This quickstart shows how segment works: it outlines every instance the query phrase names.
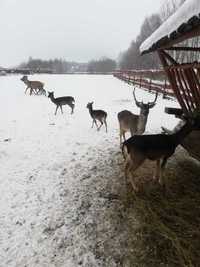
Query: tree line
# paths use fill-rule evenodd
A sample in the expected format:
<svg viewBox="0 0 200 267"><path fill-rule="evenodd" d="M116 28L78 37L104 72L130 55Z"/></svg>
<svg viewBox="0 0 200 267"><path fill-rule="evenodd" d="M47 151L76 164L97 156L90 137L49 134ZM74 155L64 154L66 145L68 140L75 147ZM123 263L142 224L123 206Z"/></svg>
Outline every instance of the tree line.
<svg viewBox="0 0 200 267"><path fill-rule="evenodd" d="M139 48L142 43L171 15L176 11L179 6L185 2L185 0L169 0L165 1L159 12L159 13L152 14L152 15L144 19L144 20L139 33L137 37L131 43L127 50L121 53L119 56L118 64L120 69L151 69L151 68L155 69L160 68L160 61L156 53L152 54L149 54L141 56Z"/></svg>
<svg viewBox="0 0 200 267"><path fill-rule="evenodd" d="M21 63L18 67L18 68L23 69L29 69L33 71L38 73L43 72L60 73L58 74L67 73L83 73L87 72L92 73L106 73L114 71L116 68L116 61L112 59L104 57L98 60L92 60L86 63L72 62L61 59L54 59L46 60L38 59L34 59L30 57L27 62Z"/></svg>
<svg viewBox="0 0 200 267"><path fill-rule="evenodd" d="M187 0L166 0L162 6L159 12L145 18L143 22L138 35L131 43L127 50L120 53L117 60L105 57L99 59L95 59L85 63L72 62L61 59L45 60L29 58L27 62L21 63L18 67L32 70L38 72L42 72L47 69L53 73L75 73L79 72L96 73L108 73L113 72L116 68L121 69L139 69L137 70L146 69L156 69L160 68L160 61L156 53L140 56L140 45L171 15L176 11L178 7L183 4ZM174 53L173 56L176 60L182 62L186 61L188 62L197 59L198 55L193 52L188 54L182 52L172 51L169 53ZM192 40L185 40L184 45L190 43L191 46L195 46L199 43L199 38L195 38Z"/></svg>

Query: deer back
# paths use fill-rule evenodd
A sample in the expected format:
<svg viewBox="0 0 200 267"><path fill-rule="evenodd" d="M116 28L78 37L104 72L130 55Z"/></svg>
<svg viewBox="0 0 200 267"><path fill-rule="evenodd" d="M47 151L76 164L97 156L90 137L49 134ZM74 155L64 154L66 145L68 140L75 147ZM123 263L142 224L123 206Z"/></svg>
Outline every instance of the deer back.
<svg viewBox="0 0 200 267"><path fill-rule="evenodd" d="M44 85L45 84L39 81L28 81L29 86L34 89L43 89Z"/></svg>
<svg viewBox="0 0 200 267"><path fill-rule="evenodd" d="M118 118L120 126L120 128L124 130L125 131L129 131L130 129L131 133L132 134L133 134L137 132L137 128L139 119L139 115L136 115L131 112L127 110L124 110L118 113Z"/></svg>
<svg viewBox="0 0 200 267"><path fill-rule="evenodd" d="M53 98L53 100L51 99L54 103L61 105L70 104L74 102L74 98L70 96L62 96L64 97Z"/></svg>

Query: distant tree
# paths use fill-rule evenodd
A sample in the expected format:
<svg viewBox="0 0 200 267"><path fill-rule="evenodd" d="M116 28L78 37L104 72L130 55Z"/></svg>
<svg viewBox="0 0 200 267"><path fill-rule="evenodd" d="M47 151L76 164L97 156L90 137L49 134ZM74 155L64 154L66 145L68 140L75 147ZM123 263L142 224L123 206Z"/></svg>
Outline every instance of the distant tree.
<svg viewBox="0 0 200 267"><path fill-rule="evenodd" d="M120 54L118 65L119 63L119 68L124 69L140 69L159 68L160 66L160 62L158 57L157 54L150 54L144 55L141 57L139 48L143 41L149 37L166 19L176 11L179 6L183 4L186 0L166 0L163 5L160 11L160 13L154 14L146 18L145 19L141 27L140 32L136 39L132 41L128 49ZM177 53L176 57L180 57L180 53Z"/></svg>
<svg viewBox="0 0 200 267"><path fill-rule="evenodd" d="M162 6L160 12L160 17L163 22L177 10L186 0L166 0Z"/></svg>
<svg viewBox="0 0 200 267"><path fill-rule="evenodd" d="M112 59L108 58L102 58L99 60L92 60L88 62L88 66L87 71L93 73L106 73L114 71L116 68L116 61Z"/></svg>
<svg viewBox="0 0 200 267"><path fill-rule="evenodd" d="M132 41L130 46L120 57L119 65L121 69L141 69L154 68L158 68L159 62L157 56L147 55L141 57L140 52L140 46L145 39L149 36L160 26L162 22L159 15L158 14L154 14L145 19L141 27L140 33L137 37L136 40Z"/></svg>
<svg viewBox="0 0 200 267"><path fill-rule="evenodd" d="M86 68L87 64L85 63L69 62L62 59L52 59L48 60L34 59L31 57L30 56L27 62L25 62L21 63L18 67L21 68L25 68L33 70L31 71L40 72L50 71L53 73L64 73L78 71L76 72L81 72L86 71Z"/></svg>

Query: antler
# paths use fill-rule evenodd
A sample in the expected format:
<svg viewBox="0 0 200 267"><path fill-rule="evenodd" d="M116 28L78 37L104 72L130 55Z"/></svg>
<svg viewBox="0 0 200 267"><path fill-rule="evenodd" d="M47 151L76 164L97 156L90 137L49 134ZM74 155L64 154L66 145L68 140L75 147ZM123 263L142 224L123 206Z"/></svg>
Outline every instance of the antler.
<svg viewBox="0 0 200 267"><path fill-rule="evenodd" d="M153 102L148 102L149 108L155 107L154 106L156 103L158 95L158 91L156 91L156 93L155 98Z"/></svg>
<svg viewBox="0 0 200 267"><path fill-rule="evenodd" d="M142 104L142 102L139 102L136 98L135 93L135 89L134 87L133 94L133 95L136 105L140 108Z"/></svg>

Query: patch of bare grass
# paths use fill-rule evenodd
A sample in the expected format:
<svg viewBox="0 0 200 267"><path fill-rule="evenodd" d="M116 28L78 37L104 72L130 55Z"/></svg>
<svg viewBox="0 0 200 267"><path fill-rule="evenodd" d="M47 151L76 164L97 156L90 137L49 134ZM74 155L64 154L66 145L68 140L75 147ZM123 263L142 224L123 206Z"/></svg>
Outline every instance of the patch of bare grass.
<svg viewBox="0 0 200 267"><path fill-rule="evenodd" d="M142 188L151 188L148 190L143 190L138 194L133 196L129 193L129 200L134 202L133 206L138 222L138 228L135 230L137 238L136 244L137 248L135 251L138 262L135 266L200 266L200 178L200 166L192 160L184 158L176 160L176 163L172 162L168 167L165 173L168 183L168 189L166 193L159 187L155 186L149 187L148 185L150 181L147 179ZM140 177L145 176L152 171L152 165L148 168L146 164L135 176Z"/></svg>

